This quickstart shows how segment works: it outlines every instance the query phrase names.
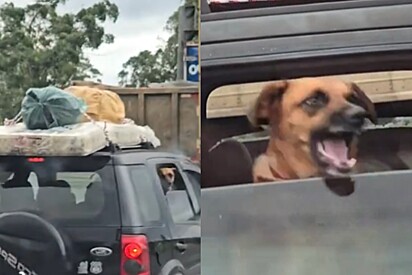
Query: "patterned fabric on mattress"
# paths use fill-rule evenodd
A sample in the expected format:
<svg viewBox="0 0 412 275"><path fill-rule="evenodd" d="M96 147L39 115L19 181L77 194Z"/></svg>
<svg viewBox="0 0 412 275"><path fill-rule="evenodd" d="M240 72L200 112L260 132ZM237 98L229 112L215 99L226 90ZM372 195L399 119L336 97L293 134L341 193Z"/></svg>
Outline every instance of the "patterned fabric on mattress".
<svg viewBox="0 0 412 275"><path fill-rule="evenodd" d="M160 142L155 135L151 128L147 126L139 126L131 122L123 124L117 124L98 122L89 122L63 127L58 127L47 130L28 130L22 123L12 126L0 126L0 155L52 156L86 156L102 149L107 145L106 132L109 139L114 143L124 146L135 145L144 142L150 142L156 147L160 146Z"/></svg>
<svg viewBox="0 0 412 275"><path fill-rule="evenodd" d="M47 130L27 130L23 123L12 126L0 126L0 154L5 155L23 155L44 156L48 155L59 156L81 156L88 155L105 147L107 143L102 129L92 123L84 123L63 127L58 127Z"/></svg>

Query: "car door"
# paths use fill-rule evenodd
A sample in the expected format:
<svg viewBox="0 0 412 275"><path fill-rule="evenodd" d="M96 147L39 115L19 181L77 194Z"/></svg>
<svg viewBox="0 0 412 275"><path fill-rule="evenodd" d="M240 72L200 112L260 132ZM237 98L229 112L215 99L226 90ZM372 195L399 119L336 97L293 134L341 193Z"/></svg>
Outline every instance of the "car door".
<svg viewBox="0 0 412 275"><path fill-rule="evenodd" d="M412 188L411 184L412 172L409 170L374 173L354 176L352 182L354 186L352 195L338 196L328 188L323 180L318 178L285 182L284 184L271 184L236 186L221 188L207 188L201 191L203 203L207 205L202 214L203 221L202 232L202 265L204 274L354 274L409 274L412 267L410 252L412 248L412 240L410 236L412 205Z"/></svg>
<svg viewBox="0 0 412 275"><path fill-rule="evenodd" d="M183 265L186 270L187 274L200 274L200 237L201 233L200 228L200 206L198 194L186 173L184 167L190 167L187 165L183 165L179 160L171 159L153 159L149 161L151 168L159 175L159 167L174 167L177 179L181 181L178 190L173 190L166 193L164 198L166 203L166 215L169 216L169 225L172 237L172 241L174 246L173 254L175 259L179 261ZM161 184L160 175L157 180L159 185ZM190 170L196 172L196 167Z"/></svg>
<svg viewBox="0 0 412 275"><path fill-rule="evenodd" d="M197 224L197 228L200 229L201 217L200 219L201 207L200 199L201 197L201 176L200 167L192 163L188 162L181 163L182 167L183 176L189 188L193 190L192 196L194 196L193 203L194 201L194 209L198 216ZM200 264L201 258L200 251L201 253L200 242L200 231L198 235L192 237L194 238L190 240L191 245L190 254L190 262L194 264L191 265L191 269L189 274L200 274Z"/></svg>

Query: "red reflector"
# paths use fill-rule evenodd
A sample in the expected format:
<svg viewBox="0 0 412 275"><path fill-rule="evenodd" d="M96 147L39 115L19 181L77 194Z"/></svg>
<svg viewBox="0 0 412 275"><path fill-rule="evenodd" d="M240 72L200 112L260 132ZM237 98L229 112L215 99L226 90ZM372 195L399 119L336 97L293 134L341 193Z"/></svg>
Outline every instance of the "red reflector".
<svg viewBox="0 0 412 275"><path fill-rule="evenodd" d="M141 247L137 244L135 243L129 243L129 244L125 246L124 251L125 256L130 259L135 259L139 257L142 253L143 251Z"/></svg>
<svg viewBox="0 0 412 275"><path fill-rule="evenodd" d="M28 158L28 162L35 163L39 163L44 162L44 158L38 157L34 157L32 158Z"/></svg>
<svg viewBox="0 0 412 275"><path fill-rule="evenodd" d="M136 266L141 270L135 275L150 275L150 262L149 245L147 237L144 235L122 235L121 239L122 253L121 258L120 275L128 275L131 273L126 270L129 266Z"/></svg>

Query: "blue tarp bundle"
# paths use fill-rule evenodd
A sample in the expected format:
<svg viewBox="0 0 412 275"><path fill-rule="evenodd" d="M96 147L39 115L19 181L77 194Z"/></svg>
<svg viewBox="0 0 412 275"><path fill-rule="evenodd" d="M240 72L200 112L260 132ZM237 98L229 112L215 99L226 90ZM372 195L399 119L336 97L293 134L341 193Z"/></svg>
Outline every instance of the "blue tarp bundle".
<svg viewBox="0 0 412 275"><path fill-rule="evenodd" d="M43 88L32 88L27 91L22 103L21 115L24 123L28 129L34 130L35 129L49 129L55 127L70 125L78 123L81 121L83 115L87 109L86 103L82 100L58 88L51 86Z"/></svg>

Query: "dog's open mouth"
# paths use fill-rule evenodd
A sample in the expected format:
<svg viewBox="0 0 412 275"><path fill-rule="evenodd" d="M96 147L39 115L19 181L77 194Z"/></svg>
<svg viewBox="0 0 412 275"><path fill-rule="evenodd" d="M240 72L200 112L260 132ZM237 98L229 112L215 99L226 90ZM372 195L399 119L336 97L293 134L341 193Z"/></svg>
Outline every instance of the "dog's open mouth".
<svg viewBox="0 0 412 275"><path fill-rule="evenodd" d="M331 134L330 133L319 135L313 139L312 149L315 156L320 165L324 167L326 175L336 176L349 173L356 163L356 159L349 157L349 149L352 142L355 136L355 134L351 132L344 132Z"/></svg>

